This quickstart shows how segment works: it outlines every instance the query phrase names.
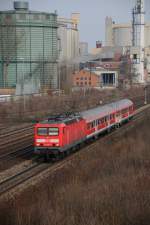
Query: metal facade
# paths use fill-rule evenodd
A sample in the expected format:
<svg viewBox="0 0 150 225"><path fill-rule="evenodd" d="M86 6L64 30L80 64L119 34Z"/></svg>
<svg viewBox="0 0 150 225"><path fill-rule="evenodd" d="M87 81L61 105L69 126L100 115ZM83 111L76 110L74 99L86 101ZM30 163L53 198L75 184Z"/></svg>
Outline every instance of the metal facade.
<svg viewBox="0 0 150 225"><path fill-rule="evenodd" d="M24 86L24 82L28 86L27 84L32 82L34 86L38 85L37 89L42 87L51 88L57 88L57 60L58 56L57 41L57 15L54 13L44 13L25 10L15 10L13 11L4 11L0 12L0 87L6 88L7 87L15 87L20 84L20 86Z"/></svg>

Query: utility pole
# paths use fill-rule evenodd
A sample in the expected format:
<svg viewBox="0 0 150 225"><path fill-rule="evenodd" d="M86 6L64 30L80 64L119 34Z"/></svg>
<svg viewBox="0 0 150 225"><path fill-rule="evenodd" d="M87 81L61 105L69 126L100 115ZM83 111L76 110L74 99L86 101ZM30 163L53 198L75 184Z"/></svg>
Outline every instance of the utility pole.
<svg viewBox="0 0 150 225"><path fill-rule="evenodd" d="M25 101L24 85L25 79L24 72L24 68L25 70L24 65L24 58L20 58L22 65L21 69L22 68L20 83L21 81L21 86L20 84L21 88L21 95L23 98L23 109L25 113L26 102Z"/></svg>
<svg viewBox="0 0 150 225"><path fill-rule="evenodd" d="M144 91L144 103L146 106L147 102L147 86L145 84Z"/></svg>

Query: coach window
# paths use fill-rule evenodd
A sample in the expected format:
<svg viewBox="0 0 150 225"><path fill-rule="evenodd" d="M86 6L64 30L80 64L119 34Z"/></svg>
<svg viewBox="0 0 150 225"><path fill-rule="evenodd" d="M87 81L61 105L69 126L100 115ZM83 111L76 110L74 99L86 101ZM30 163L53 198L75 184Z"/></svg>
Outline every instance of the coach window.
<svg viewBox="0 0 150 225"><path fill-rule="evenodd" d="M95 121L93 121L92 123L92 127L93 129L95 125Z"/></svg>
<svg viewBox="0 0 150 225"><path fill-rule="evenodd" d="M103 122L105 121L103 117L101 120L101 123L105 123Z"/></svg>
<svg viewBox="0 0 150 225"><path fill-rule="evenodd" d="M99 125L99 118L97 121L97 125Z"/></svg>
<svg viewBox="0 0 150 225"><path fill-rule="evenodd" d="M113 114L111 114L111 119L114 119L115 117L115 115Z"/></svg>
<svg viewBox="0 0 150 225"><path fill-rule="evenodd" d="M37 133L38 135L42 136L46 136L47 134L47 128L38 128Z"/></svg>
<svg viewBox="0 0 150 225"><path fill-rule="evenodd" d="M122 110L122 114L123 114L128 112L128 109L126 108Z"/></svg>
<svg viewBox="0 0 150 225"><path fill-rule="evenodd" d="M117 117L121 116L120 115L120 111L117 111L116 114Z"/></svg>
<svg viewBox="0 0 150 225"><path fill-rule="evenodd" d="M91 125L91 123L88 123L87 125L87 129L90 129Z"/></svg>

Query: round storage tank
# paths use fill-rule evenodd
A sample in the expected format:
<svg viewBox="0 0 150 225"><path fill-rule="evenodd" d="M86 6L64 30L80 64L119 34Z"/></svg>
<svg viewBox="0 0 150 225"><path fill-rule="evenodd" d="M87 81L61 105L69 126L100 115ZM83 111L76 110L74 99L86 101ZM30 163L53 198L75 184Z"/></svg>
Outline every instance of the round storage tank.
<svg viewBox="0 0 150 225"><path fill-rule="evenodd" d="M45 88L57 88L57 61L58 57L57 38L57 15L54 13L37 12L25 10L28 8L26 2L15 2L15 11L1 11L0 14L0 79L0 83L1 87L16 87L16 85L20 84L20 88L24 90L24 84L30 89L33 83L34 91L36 87Z"/></svg>
<svg viewBox="0 0 150 225"><path fill-rule="evenodd" d="M14 9L17 10L28 10L28 2L15 1L14 4Z"/></svg>
<svg viewBox="0 0 150 225"><path fill-rule="evenodd" d="M113 28L113 41L115 46L131 46L132 44L132 32L131 27L115 27L117 28Z"/></svg>

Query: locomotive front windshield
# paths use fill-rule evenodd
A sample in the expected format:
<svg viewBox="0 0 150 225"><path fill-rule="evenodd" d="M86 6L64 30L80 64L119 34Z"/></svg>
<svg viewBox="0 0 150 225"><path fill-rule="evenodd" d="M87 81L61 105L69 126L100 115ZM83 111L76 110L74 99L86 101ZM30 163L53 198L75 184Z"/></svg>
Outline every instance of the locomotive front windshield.
<svg viewBox="0 0 150 225"><path fill-rule="evenodd" d="M58 136L59 129L55 127L52 127L48 129L48 134L51 136Z"/></svg>
<svg viewBox="0 0 150 225"><path fill-rule="evenodd" d="M38 128L37 130L37 134L40 136L58 136L59 132L59 129L56 127L45 128L41 127L43 128Z"/></svg>
<svg viewBox="0 0 150 225"><path fill-rule="evenodd" d="M38 128L37 133L38 135L42 136L46 136L47 134L47 128Z"/></svg>

